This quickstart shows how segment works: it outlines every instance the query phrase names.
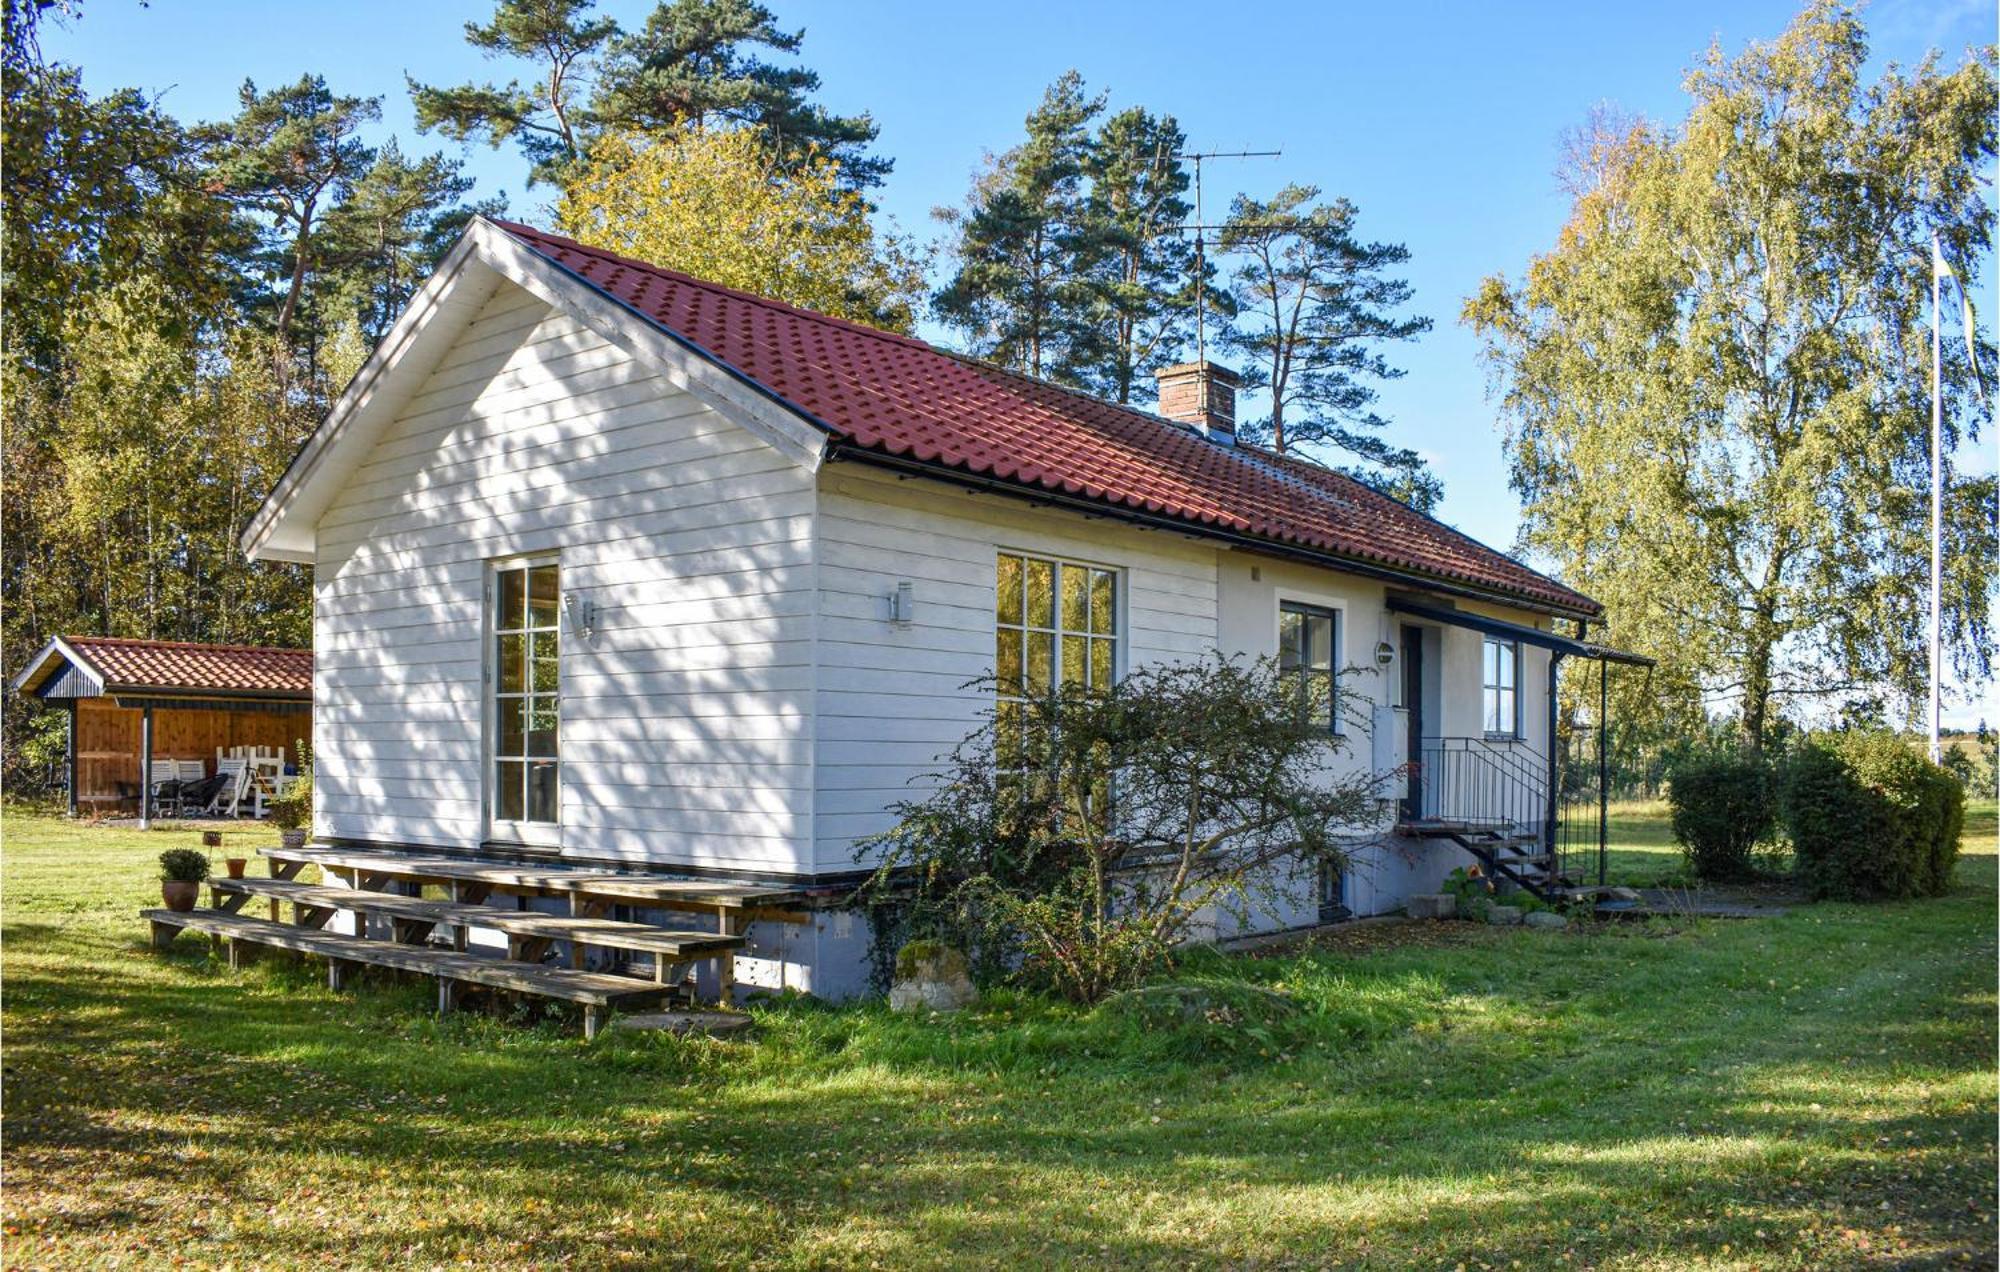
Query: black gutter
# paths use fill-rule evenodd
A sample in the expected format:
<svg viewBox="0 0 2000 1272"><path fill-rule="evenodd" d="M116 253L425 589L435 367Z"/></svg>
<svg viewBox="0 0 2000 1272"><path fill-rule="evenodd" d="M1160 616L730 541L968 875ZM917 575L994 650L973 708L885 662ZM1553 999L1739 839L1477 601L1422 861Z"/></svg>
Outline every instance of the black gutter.
<svg viewBox="0 0 2000 1272"><path fill-rule="evenodd" d="M1332 553L1290 546L1236 532L998 479L835 441L828 445L825 462L849 460L945 482L986 493L995 493L1185 536L1220 540L1239 548L1382 581L1414 585L1451 595L1582 620L1596 618L1595 614L1445 580L1420 573L1383 566ZM1531 627L1520 630L1546 636Z"/></svg>

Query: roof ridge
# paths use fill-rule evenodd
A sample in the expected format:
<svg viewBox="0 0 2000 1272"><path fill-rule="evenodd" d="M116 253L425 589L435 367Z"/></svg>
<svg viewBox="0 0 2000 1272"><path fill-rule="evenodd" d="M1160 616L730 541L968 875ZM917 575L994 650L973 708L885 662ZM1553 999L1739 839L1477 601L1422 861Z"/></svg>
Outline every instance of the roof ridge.
<svg viewBox="0 0 2000 1272"><path fill-rule="evenodd" d="M592 254L625 266L644 270L702 290L738 299L800 317L851 330L857 333L937 352L943 352L921 338L796 305L772 297L703 278L609 249L586 244L574 238L503 218L487 217L493 225L517 237L526 235L581 252Z"/></svg>
<svg viewBox="0 0 2000 1272"><path fill-rule="evenodd" d="M315 652L309 648L167 640L150 638L91 635L66 635L61 638L65 643L73 645L95 644L99 645L138 646L153 648L186 649L220 652L249 653L268 653L310 656Z"/></svg>

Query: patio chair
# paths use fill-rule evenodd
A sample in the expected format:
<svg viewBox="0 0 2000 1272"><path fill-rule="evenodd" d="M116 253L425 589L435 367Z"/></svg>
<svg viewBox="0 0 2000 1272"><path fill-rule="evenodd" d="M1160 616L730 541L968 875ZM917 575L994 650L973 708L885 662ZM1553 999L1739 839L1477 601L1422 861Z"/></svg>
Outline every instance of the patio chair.
<svg viewBox="0 0 2000 1272"><path fill-rule="evenodd" d="M218 789L205 811L231 817L240 816L239 810L251 786L252 772L249 762L239 757L224 757L217 760L217 776L227 779Z"/></svg>
<svg viewBox="0 0 2000 1272"><path fill-rule="evenodd" d="M180 798L181 781L178 761L171 759L156 759L151 763L147 784L153 809L164 815L176 815L181 811Z"/></svg>

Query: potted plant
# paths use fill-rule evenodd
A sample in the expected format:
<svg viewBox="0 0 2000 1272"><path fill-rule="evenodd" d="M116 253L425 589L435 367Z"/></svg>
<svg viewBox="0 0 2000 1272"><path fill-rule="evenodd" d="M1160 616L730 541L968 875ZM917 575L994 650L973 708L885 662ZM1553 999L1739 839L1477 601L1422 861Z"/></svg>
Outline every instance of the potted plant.
<svg viewBox="0 0 2000 1272"><path fill-rule="evenodd" d="M201 852L190 848L175 848L164 851L160 856L163 901L170 910L185 912L192 910L198 898L200 884L210 875L209 859Z"/></svg>
<svg viewBox="0 0 2000 1272"><path fill-rule="evenodd" d="M240 879L244 877L248 859L240 855L225 856L224 860L228 875L231 879ZM223 848L223 836L221 831L210 830L202 833L203 849L216 850Z"/></svg>
<svg viewBox="0 0 2000 1272"><path fill-rule="evenodd" d="M313 777L310 762L302 765L298 774L283 793L270 802L270 819L281 830L281 842L286 849L295 850L303 847L308 837L312 814Z"/></svg>

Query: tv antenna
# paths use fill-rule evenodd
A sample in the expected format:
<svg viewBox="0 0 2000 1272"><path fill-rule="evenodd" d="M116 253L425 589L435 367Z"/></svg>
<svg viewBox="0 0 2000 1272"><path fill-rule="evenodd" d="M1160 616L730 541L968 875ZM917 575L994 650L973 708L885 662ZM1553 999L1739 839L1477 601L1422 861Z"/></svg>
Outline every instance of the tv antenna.
<svg viewBox="0 0 2000 1272"><path fill-rule="evenodd" d="M1204 161L1212 159L1242 159L1281 156L1282 150L1210 152L1179 152L1173 157L1192 161L1194 169L1195 217L1193 228L1195 232L1196 262L1195 269L1197 324L1197 362L1206 362L1205 343L1205 231L1210 227L1205 224L1203 213L1202 174Z"/></svg>

